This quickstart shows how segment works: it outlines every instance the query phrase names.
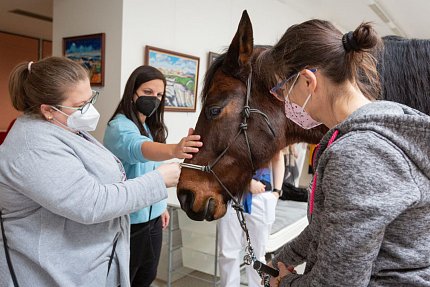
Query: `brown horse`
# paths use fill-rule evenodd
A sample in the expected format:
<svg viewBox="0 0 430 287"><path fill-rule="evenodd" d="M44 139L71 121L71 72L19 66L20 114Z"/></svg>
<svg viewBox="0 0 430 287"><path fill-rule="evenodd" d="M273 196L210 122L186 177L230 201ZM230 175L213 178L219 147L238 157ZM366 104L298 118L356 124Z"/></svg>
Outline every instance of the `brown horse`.
<svg viewBox="0 0 430 287"><path fill-rule="evenodd" d="M302 129L286 118L284 112L284 104L269 93L270 88L274 85L275 79L264 72L264 66L260 64L264 61L264 47L254 47L252 26L248 14L244 11L236 33L226 53L218 57L209 69L206 75L202 97L202 108L194 133L201 135L204 145L193 159L184 161L187 163L202 166L202 170L183 168L177 190L177 195L183 209L192 220L212 220L220 218L225 214L227 202L234 197L240 198L243 192L248 189L254 171L266 165L279 150L290 144L299 142L318 143L327 130L323 125L311 130Z"/></svg>
<svg viewBox="0 0 430 287"><path fill-rule="evenodd" d="M189 217L196 220L212 220L222 217L226 210L226 203L232 196L240 197L247 188L253 172L257 168L264 166L278 150L292 143L299 142L317 143L326 131L324 126L309 131L301 129L286 118L284 114L283 103L272 97L268 91L276 82L264 68L264 52L267 47L254 47L251 22L245 10L242 16L238 29L227 52L219 57L207 72L203 92L203 107L196 126L196 133L201 135L205 145L195 157L187 163L203 166L204 172L199 170L183 169L178 187L178 195L182 209L186 211ZM378 69L383 86L381 98L405 104L430 115L430 66L427 61L430 57L430 40L410 39L393 36L383 37L384 43L383 53L376 55L379 60ZM243 114L252 116L243 118ZM250 92L247 96L247 87ZM249 111L254 108L254 113Z"/></svg>

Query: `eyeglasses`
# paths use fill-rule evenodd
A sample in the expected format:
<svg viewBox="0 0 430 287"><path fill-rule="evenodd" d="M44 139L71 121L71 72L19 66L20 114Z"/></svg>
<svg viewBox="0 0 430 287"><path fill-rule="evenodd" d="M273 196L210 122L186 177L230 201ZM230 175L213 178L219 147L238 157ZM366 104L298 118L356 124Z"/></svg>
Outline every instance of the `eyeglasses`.
<svg viewBox="0 0 430 287"><path fill-rule="evenodd" d="M82 106L78 107L72 107L60 105L56 105L56 107L58 107L70 109L78 111L80 111L82 115L83 114L87 112L90 107L91 104L95 104L99 95L99 92L94 90L92 90L92 95L89 101L85 102Z"/></svg>
<svg viewBox="0 0 430 287"><path fill-rule="evenodd" d="M279 82L273 87L270 89L270 93L280 100L283 101L284 101L284 87L287 83L288 82L293 79L297 79L299 75L299 73L294 73L294 74L287 78ZM314 73L318 70L315 68L309 70Z"/></svg>

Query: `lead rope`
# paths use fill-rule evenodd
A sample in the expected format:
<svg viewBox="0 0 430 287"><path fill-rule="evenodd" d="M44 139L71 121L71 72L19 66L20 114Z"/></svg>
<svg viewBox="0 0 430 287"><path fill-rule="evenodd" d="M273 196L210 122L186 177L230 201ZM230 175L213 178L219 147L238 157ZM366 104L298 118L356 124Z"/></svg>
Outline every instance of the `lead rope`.
<svg viewBox="0 0 430 287"><path fill-rule="evenodd" d="M255 269L262 280L265 287L270 287L270 276L278 277L279 271L265 264L257 259L254 252L251 242L248 230L246 225L246 221L243 213L244 209L243 210L243 205L238 205L234 204L231 206L235 209L240 225L244 232L246 237L247 245L245 248L245 254L243 260L245 264L249 265L253 264L253 268Z"/></svg>
<svg viewBox="0 0 430 287"><path fill-rule="evenodd" d="M243 212L244 210L243 205L239 203L226 186L222 182L213 170L207 167L209 166L203 166L185 163L181 163L181 166L192 169L208 172L214 175L215 178L221 186L229 195L233 201L232 208L234 208L236 212L239 223L246 236L247 245L245 248L245 254L243 260L246 265L251 265L252 262L254 268L262 279L265 287L270 287L270 276L277 277L280 274L278 270L267 265L258 260L257 259L254 253L245 219Z"/></svg>
<svg viewBox="0 0 430 287"><path fill-rule="evenodd" d="M186 163L181 163L181 166L186 168L203 171L212 174L220 185L228 194L233 202L232 206L235 210L241 227L245 233L247 244L245 248L245 255L243 259L245 264L250 265L253 263L253 267L262 279L265 287L270 287L270 276L276 277L279 275L279 271L263 263L256 258L251 242L248 230L246 225L246 221L243 213L244 209L243 207L222 182L213 170L213 168L225 154L233 143L242 132L244 133L246 143L248 150L248 154L253 172L255 170L252 158L251 149L247 133L247 122L250 117L251 113L257 113L263 117L274 137L277 137L272 127L266 114L257 109L251 109L249 106L249 99L251 91L251 85L252 69L247 80L247 90L245 104L242 112L243 120L239 126L239 130L236 134L233 139L219 156L215 159L213 163L205 166Z"/></svg>

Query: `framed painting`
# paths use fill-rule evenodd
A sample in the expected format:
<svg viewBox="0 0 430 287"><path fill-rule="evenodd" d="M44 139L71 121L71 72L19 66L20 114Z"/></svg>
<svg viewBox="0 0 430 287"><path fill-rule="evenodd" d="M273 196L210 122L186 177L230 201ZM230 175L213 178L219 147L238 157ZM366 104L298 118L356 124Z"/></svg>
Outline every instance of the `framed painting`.
<svg viewBox="0 0 430 287"><path fill-rule="evenodd" d="M199 58L194 56L184 54L149 46L145 46L145 64L152 66L160 70L166 78L167 83L166 88L166 92L165 111L190 112L195 112L196 110L199 64Z"/></svg>
<svg viewBox="0 0 430 287"><path fill-rule="evenodd" d="M81 64L89 71L90 83L93 86L104 86L104 71L105 61L104 57L105 45L105 34L103 33L63 38L63 55L68 58Z"/></svg>
<svg viewBox="0 0 430 287"><path fill-rule="evenodd" d="M220 57L220 54L213 52L209 52L208 55L208 64L207 68L209 69L209 68L216 59L219 55Z"/></svg>

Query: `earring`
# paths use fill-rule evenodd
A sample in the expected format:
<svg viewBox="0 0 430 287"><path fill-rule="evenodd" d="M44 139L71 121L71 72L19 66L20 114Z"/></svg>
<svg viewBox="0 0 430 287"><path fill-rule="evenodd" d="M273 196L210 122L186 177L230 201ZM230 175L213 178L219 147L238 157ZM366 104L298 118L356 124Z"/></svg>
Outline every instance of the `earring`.
<svg viewBox="0 0 430 287"><path fill-rule="evenodd" d="M53 119L53 117L52 116L48 116L47 118L49 121Z"/></svg>

